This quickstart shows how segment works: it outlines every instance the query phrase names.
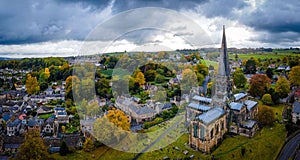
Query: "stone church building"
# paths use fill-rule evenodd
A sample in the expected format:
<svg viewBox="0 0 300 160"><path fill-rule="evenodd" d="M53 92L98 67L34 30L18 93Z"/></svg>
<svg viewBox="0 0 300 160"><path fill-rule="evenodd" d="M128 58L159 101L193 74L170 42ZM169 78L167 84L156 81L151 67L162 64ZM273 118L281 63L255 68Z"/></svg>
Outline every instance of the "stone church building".
<svg viewBox="0 0 300 160"><path fill-rule="evenodd" d="M245 136L252 137L255 133L258 127L257 123L254 119L257 114L258 110L257 102L247 99L247 94L243 93L239 93L231 96L231 89L229 59L227 51L227 47L225 31L225 27L223 27L223 33L220 57L219 62L218 72L215 78L214 95L210 98L194 95L190 104L186 107L187 113L187 121L189 124L190 130L189 143L191 147L206 153L210 153L215 145L216 147L222 140L225 133L231 132Z"/></svg>

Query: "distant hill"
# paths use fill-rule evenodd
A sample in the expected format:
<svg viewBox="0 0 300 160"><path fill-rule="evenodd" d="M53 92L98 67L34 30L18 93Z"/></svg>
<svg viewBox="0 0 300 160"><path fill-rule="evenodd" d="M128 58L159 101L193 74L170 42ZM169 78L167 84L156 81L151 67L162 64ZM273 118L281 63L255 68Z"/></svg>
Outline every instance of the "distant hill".
<svg viewBox="0 0 300 160"><path fill-rule="evenodd" d="M20 58L10 58L4 57L0 57L0 61L5 60L13 60L22 59Z"/></svg>

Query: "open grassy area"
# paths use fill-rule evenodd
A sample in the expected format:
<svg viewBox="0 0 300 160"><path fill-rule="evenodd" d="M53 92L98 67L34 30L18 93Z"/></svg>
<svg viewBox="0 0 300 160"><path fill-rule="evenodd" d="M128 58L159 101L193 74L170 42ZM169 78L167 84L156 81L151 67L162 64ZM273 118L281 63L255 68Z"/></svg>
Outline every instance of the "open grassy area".
<svg viewBox="0 0 300 160"><path fill-rule="evenodd" d="M44 119L47 119L52 116L52 113L47 113L49 114L41 114L37 117Z"/></svg>
<svg viewBox="0 0 300 160"><path fill-rule="evenodd" d="M233 137L229 136L226 136L222 143L213 153L209 155L203 154L200 152L192 149L187 145L189 134L184 134L175 141L168 146L164 148L142 154L139 159L143 160L154 159L162 159L167 156L171 159L175 159L179 158L182 159L187 158L191 155L194 155L196 159L211 159L213 155L216 159L253 159L257 160L262 159L275 159L280 150L284 143L286 135L284 124L275 123L273 127L266 127L257 132L253 138L249 138L242 136L237 136ZM134 158L138 154L134 153L129 153L123 152L104 146L98 148L91 153L87 153L81 150L75 152L64 157L60 157L58 153L51 155L55 159L99 159L130 159ZM271 108L278 119L281 120L281 114L283 110L284 106L283 104L275 106L264 106ZM169 143L171 140L169 135L167 135L160 141L165 143ZM156 126L150 128L146 131L151 132L156 131L161 128ZM159 141L158 143L152 147L157 149L161 145ZM170 127L169 122L164 122L165 124L161 126L165 126ZM244 157L241 151L242 147L245 148L245 152ZM184 149L189 152L187 155L183 154ZM149 139L156 139L150 136ZM180 148L176 151L175 147ZM156 135L157 138L160 135Z"/></svg>
<svg viewBox="0 0 300 160"><path fill-rule="evenodd" d="M218 159L253 159L257 160L261 159L262 160L268 159L269 160L276 159L276 157L284 143L286 134L285 128L283 124L276 124L272 127L268 128L263 128L261 131L257 132L255 136L251 139L241 136L231 137L227 136L220 146L213 152L214 157ZM245 149L245 153L243 157L241 151L243 146Z"/></svg>
<svg viewBox="0 0 300 160"><path fill-rule="evenodd" d="M238 54L238 59L247 59L247 60L251 58L251 57L255 58L259 59L257 58L264 59L271 59L269 58L275 59L280 58L280 59L284 57L289 55L292 56L300 56L299 54L283 53L279 53L275 54L274 52L265 52L267 53L253 54ZM235 54L229 54L229 58L231 59L235 59Z"/></svg>

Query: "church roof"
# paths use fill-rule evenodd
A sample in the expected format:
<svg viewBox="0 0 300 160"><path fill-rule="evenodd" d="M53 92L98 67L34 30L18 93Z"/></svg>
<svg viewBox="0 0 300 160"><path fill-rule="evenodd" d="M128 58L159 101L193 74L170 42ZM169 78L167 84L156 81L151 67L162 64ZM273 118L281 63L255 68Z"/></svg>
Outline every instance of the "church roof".
<svg viewBox="0 0 300 160"><path fill-rule="evenodd" d="M249 120L247 121L241 122L241 126L247 128L253 128L254 126L257 122L253 120Z"/></svg>
<svg viewBox="0 0 300 160"><path fill-rule="evenodd" d="M250 100L246 100L244 103L247 105L247 109L250 111L254 106L258 104L258 102Z"/></svg>
<svg viewBox="0 0 300 160"><path fill-rule="evenodd" d="M236 101L237 101L247 96L247 94L243 93L238 93L233 95Z"/></svg>
<svg viewBox="0 0 300 160"><path fill-rule="evenodd" d="M207 110L211 109L211 107L203 105L202 105L195 103L191 103L187 106L189 107L197 110L205 111L209 111Z"/></svg>
<svg viewBox="0 0 300 160"><path fill-rule="evenodd" d="M231 102L229 105L230 109L235 110L241 111L240 110L242 109L243 105L243 103Z"/></svg>
<svg viewBox="0 0 300 160"><path fill-rule="evenodd" d="M217 107L215 108L214 108L196 117L196 120L200 120L201 121L205 124L209 124L215 121L226 113L225 112L222 108Z"/></svg>
<svg viewBox="0 0 300 160"><path fill-rule="evenodd" d="M191 99L198 101L204 102L206 103L210 103L213 101L211 100L213 99L204 97L196 95Z"/></svg>

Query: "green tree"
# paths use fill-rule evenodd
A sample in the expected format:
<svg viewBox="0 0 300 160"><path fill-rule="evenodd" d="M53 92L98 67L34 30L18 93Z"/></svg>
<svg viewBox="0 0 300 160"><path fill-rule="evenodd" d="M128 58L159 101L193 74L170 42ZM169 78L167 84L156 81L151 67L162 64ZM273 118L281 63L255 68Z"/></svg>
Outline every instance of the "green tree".
<svg viewBox="0 0 300 160"><path fill-rule="evenodd" d="M149 71L148 69L145 73L145 78L147 82L151 82L155 80L156 75L156 71L151 69Z"/></svg>
<svg viewBox="0 0 300 160"><path fill-rule="evenodd" d="M99 79L96 83L96 93L102 97L110 98L111 96L110 88L109 84L110 82L109 80L105 78L103 78Z"/></svg>
<svg viewBox="0 0 300 160"><path fill-rule="evenodd" d="M91 152L95 150L95 146L93 140L91 138L87 137L85 140L84 144L83 145L83 150L86 152Z"/></svg>
<svg viewBox="0 0 300 160"><path fill-rule="evenodd" d="M282 76L281 75L276 83L275 88L275 92L279 94L280 98L282 98L287 97L290 92L290 85L288 81L285 77Z"/></svg>
<svg viewBox="0 0 300 160"><path fill-rule="evenodd" d="M249 61L248 59L245 65L245 72L250 74L254 74L256 71L256 64L255 60L253 60L249 59Z"/></svg>
<svg viewBox="0 0 300 160"><path fill-rule="evenodd" d="M157 75L155 78L155 82L158 83L163 83L165 79L165 77L161 75Z"/></svg>
<svg viewBox="0 0 300 160"><path fill-rule="evenodd" d="M233 79L234 85L238 88L242 88L246 85L247 81L247 80L244 74L241 70L236 70L233 74Z"/></svg>
<svg viewBox="0 0 300 160"><path fill-rule="evenodd" d="M40 136L38 131L29 131L25 136L25 140L24 142L20 147L18 151L16 159L23 160L37 160L48 159L49 157L49 155L47 151L47 147L45 146L41 137Z"/></svg>
<svg viewBox="0 0 300 160"><path fill-rule="evenodd" d="M67 145L65 140L63 140L60 147L59 154L62 156L66 156L68 154L69 150L69 149Z"/></svg>
<svg viewBox="0 0 300 160"><path fill-rule="evenodd" d="M293 68L292 66L290 73L289 72L289 77L290 83L294 85L298 85L299 87L300 83L300 66L294 66Z"/></svg>
<svg viewBox="0 0 300 160"><path fill-rule="evenodd" d="M166 97L166 92L162 90L159 90L154 94L153 99L157 102L161 102L162 103L166 100L167 96Z"/></svg>
<svg viewBox="0 0 300 160"><path fill-rule="evenodd" d="M182 91L185 93L189 92L192 88L193 87L197 86L198 85L197 82L197 77L196 75L191 69L187 68L188 69L184 69L182 73L182 79L181 83Z"/></svg>
<svg viewBox="0 0 300 160"><path fill-rule="evenodd" d="M272 98L270 94L264 94L262 98L262 100L263 104L270 105L274 104L273 103Z"/></svg>
<svg viewBox="0 0 300 160"><path fill-rule="evenodd" d="M37 78L36 77L32 77L31 74L27 74L26 85L27 93L30 94L34 94L38 92L39 92L40 88L38 84Z"/></svg>
<svg viewBox="0 0 300 160"><path fill-rule="evenodd" d="M258 116L258 120L260 124L264 126L268 126L272 125L275 119L275 115L273 111L274 110L272 110L265 106L261 105L259 107Z"/></svg>
<svg viewBox="0 0 300 160"><path fill-rule="evenodd" d="M272 79L274 74L271 68L268 68L266 71L266 75L271 79Z"/></svg>

